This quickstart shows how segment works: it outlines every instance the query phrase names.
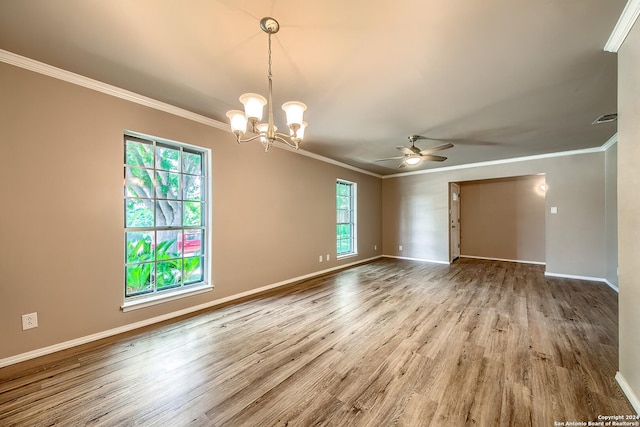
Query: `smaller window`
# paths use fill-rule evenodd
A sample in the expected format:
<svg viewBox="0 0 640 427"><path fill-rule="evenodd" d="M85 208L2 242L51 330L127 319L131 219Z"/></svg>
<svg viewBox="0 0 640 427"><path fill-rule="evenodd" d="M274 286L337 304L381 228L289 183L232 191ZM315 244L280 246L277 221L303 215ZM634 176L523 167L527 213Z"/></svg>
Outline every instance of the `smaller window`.
<svg viewBox="0 0 640 427"><path fill-rule="evenodd" d="M336 211L337 215L336 228L337 257L357 254L356 225L356 183L341 180L337 180L336 187Z"/></svg>

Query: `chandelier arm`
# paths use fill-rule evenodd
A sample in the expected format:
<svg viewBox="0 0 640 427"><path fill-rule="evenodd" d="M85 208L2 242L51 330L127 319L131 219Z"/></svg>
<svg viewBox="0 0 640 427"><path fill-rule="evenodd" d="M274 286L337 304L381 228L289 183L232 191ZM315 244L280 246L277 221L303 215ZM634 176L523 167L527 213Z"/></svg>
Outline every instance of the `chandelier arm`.
<svg viewBox="0 0 640 427"><path fill-rule="evenodd" d="M275 136L275 140L276 140L287 145L288 146L297 150L299 149L299 144L295 141L291 141L287 135L280 133L276 133Z"/></svg>
<svg viewBox="0 0 640 427"><path fill-rule="evenodd" d="M238 135L236 138L238 144L243 143L245 143L253 141L259 138L260 138L261 135L259 134L256 135L246 139L240 138Z"/></svg>
<svg viewBox="0 0 640 427"><path fill-rule="evenodd" d="M279 132L275 132L275 136L279 138L278 139L292 142L291 141L295 142L295 138L291 137L291 135Z"/></svg>

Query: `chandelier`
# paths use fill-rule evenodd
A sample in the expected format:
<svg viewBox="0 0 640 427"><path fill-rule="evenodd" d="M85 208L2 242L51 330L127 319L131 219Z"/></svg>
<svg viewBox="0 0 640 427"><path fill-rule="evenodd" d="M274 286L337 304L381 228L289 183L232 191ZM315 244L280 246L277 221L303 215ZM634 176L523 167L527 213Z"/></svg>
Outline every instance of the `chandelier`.
<svg viewBox="0 0 640 427"><path fill-rule="evenodd" d="M287 123L290 133L286 134L278 132L273 119L271 54L272 50L271 36L279 31L279 23L274 18L266 17L260 20L260 27L268 36L268 100L259 94L251 93L244 93L239 99L244 106L244 112L239 110L230 110L226 114L230 121L232 131L235 135L238 143L250 142L259 138L267 152L273 144L279 142L297 150L302 139L307 123L303 121L303 114L307 107L304 103L293 101L284 103L281 108L286 112ZM268 118L266 123L261 122L265 104L268 109ZM243 139L247 131L253 135Z"/></svg>

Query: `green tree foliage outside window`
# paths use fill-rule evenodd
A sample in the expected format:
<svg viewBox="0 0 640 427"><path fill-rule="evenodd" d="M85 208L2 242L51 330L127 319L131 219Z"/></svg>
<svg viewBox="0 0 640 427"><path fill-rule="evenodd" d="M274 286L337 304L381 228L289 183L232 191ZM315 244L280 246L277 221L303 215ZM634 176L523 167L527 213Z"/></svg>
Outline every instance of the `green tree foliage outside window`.
<svg viewBox="0 0 640 427"><path fill-rule="evenodd" d="M203 152L166 142L161 142L125 135L124 189L125 233L125 295L129 297L182 287L203 282L205 275L205 178L205 161Z"/></svg>

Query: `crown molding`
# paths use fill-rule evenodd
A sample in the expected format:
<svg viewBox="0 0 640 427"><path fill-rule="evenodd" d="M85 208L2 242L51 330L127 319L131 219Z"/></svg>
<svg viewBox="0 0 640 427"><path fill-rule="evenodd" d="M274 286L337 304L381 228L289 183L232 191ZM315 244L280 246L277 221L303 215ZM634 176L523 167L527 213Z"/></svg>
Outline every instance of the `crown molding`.
<svg viewBox="0 0 640 427"><path fill-rule="evenodd" d="M566 151L521 157L481 162L465 164L439 168L401 173L382 176L382 179L394 178L408 176L444 172L448 171L505 164L527 161L576 155L585 154L597 153L606 151L617 142L617 132L601 146L592 148Z"/></svg>
<svg viewBox="0 0 640 427"><path fill-rule="evenodd" d="M628 0L628 1L613 30L607 42L604 47L604 50L610 52L617 53L640 14L640 0Z"/></svg>
<svg viewBox="0 0 640 427"><path fill-rule="evenodd" d="M128 101L145 106L226 131L230 131L229 126L225 123L136 93L71 72L4 50L0 48L0 61L12 65L93 90ZM547 158L605 151L618 141L615 133L603 146L594 148L499 160L475 163L388 175L382 175L363 169L317 154L301 149L295 150L285 146L276 146L310 158L374 177L383 179L463 169ZM625 12L631 3L637 4L634 21L640 11L640 0L630 0L625 8Z"/></svg>
<svg viewBox="0 0 640 427"><path fill-rule="evenodd" d="M616 133L600 147L601 152L602 151L606 151L610 148L617 143L618 140L617 133Z"/></svg>
<svg viewBox="0 0 640 427"><path fill-rule="evenodd" d="M67 82L148 107L226 131L230 131L228 124L220 122L216 120L142 95L111 85L71 72L25 57L0 49L0 61L12 65ZM327 163L379 178L381 175L362 169L316 154L303 150L291 150L290 151ZM278 147L287 149L289 147Z"/></svg>
<svg viewBox="0 0 640 427"><path fill-rule="evenodd" d="M379 174L363 169L341 162L330 158L301 149L296 150L296 149L289 147L285 145L272 145L274 147L295 153L312 158L316 160L331 164L347 169L378 178L383 178L383 176Z"/></svg>
<svg viewBox="0 0 640 427"><path fill-rule="evenodd" d="M302 155L313 158L320 161L338 166L347 169L378 178L383 178L382 175L353 166L347 164L339 161L304 150L299 149L295 152Z"/></svg>
<svg viewBox="0 0 640 427"><path fill-rule="evenodd" d="M74 73L25 57L0 49L0 61L12 65L61 80L115 97L141 105L145 106L223 130L229 130L228 125L213 119L151 98L108 84Z"/></svg>

